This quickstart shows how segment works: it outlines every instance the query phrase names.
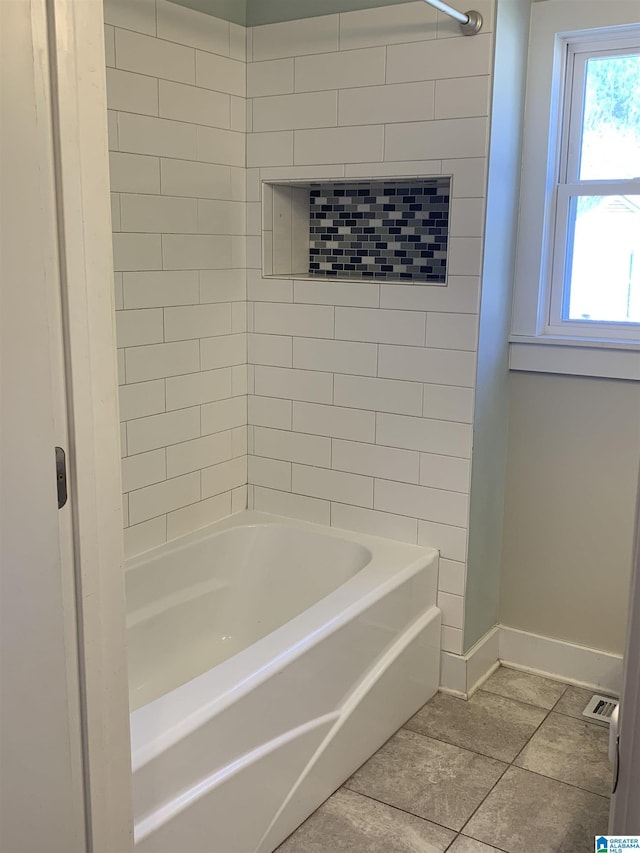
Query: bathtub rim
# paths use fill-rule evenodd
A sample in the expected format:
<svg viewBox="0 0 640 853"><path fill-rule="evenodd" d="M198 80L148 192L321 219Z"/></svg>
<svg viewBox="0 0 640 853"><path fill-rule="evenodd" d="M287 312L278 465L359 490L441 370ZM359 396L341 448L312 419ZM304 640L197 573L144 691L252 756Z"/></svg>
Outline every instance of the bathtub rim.
<svg viewBox="0 0 640 853"><path fill-rule="evenodd" d="M262 526L282 526L296 528L332 538L351 541L371 549L388 547L406 549L408 555L413 551L416 555L428 551L438 551L434 548L359 532L335 526L331 526L256 510L246 509L210 523L186 534L176 537L130 557L125 560L124 567L125 574L151 561L154 557L177 552L190 545L232 528Z"/></svg>
<svg viewBox="0 0 640 853"><path fill-rule="evenodd" d="M246 510L136 556L127 565L126 572L143 566L157 556L179 552L193 543L210 538L230 528L262 526L286 526L364 545L372 554L368 563L345 582L321 599L264 637L219 664L130 713L132 766L133 772L150 762L159 753L171 747L212 716L221 712L304 653L311 647L352 619L357 614L422 570L433 566L433 600L425 603L425 609L436 605L438 550L432 547L415 545L256 511Z"/></svg>

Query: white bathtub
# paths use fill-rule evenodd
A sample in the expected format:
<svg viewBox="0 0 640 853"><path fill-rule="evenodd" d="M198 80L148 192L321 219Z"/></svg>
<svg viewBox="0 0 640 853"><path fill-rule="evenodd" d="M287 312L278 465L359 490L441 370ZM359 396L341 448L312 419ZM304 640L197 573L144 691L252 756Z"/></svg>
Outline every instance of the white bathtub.
<svg viewBox="0 0 640 853"><path fill-rule="evenodd" d="M436 691L439 681L440 612L436 606L437 551L254 512L245 512L137 558L127 566L127 588L135 838L138 853L269 853Z"/></svg>

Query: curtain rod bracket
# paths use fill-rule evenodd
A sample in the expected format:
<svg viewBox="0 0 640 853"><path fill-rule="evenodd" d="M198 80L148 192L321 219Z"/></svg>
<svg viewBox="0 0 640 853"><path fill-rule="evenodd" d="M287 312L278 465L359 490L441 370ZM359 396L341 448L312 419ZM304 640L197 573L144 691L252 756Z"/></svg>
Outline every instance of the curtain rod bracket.
<svg viewBox="0 0 640 853"><path fill-rule="evenodd" d="M468 11L466 14L469 20L465 23L460 23L460 28L463 35L470 36L477 34L482 29L483 21L481 14L475 11Z"/></svg>
<svg viewBox="0 0 640 853"><path fill-rule="evenodd" d="M442 0L424 0L427 4L452 18L458 22L463 35L470 36L477 34L482 29L483 21L481 14L475 11L470 11L463 13L452 7Z"/></svg>

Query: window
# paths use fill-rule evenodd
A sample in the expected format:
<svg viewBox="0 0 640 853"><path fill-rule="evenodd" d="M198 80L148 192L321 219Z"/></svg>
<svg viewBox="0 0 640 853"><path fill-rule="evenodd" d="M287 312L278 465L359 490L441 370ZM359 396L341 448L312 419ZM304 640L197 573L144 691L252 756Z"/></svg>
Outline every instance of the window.
<svg viewBox="0 0 640 853"><path fill-rule="evenodd" d="M511 369L539 370L640 380L640 15L638 3L615 0L607 4L559 0L533 4L528 60L521 189L511 348Z"/></svg>
<svg viewBox="0 0 640 853"><path fill-rule="evenodd" d="M640 339L640 43L633 40L603 42L566 39L564 47L565 61L563 65L565 84L552 234L548 329L559 334Z"/></svg>

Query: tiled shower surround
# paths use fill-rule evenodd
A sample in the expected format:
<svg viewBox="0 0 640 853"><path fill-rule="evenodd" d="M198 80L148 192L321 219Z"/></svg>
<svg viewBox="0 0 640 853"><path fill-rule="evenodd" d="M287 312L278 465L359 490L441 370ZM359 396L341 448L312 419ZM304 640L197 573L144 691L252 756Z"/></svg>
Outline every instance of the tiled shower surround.
<svg viewBox="0 0 640 853"><path fill-rule="evenodd" d="M486 179L493 3L475 3L485 20L482 33L472 38L461 36L458 25L420 1L256 27L249 31L247 78L248 114L247 165L248 230L249 502L254 508L440 548L439 603L443 612L443 680L448 677L449 653L462 653L479 299ZM326 277L262 279L262 229L277 226L261 220L262 181L272 184L395 181L401 188L437 176L451 176L447 285L373 281L336 281Z"/></svg>
<svg viewBox="0 0 640 853"><path fill-rule="evenodd" d="M249 507L437 547L441 550L439 600L443 613L443 657L462 653L470 479L492 55L493 0L477 0L486 24L479 36L463 38L457 25L421 1L254 27L246 31L246 64L243 29L161 0L109 0L107 59L117 70L110 83L115 160L117 289L124 374L125 454L130 552L145 549L243 506L245 484ZM314 182L419 181L452 175L446 285L262 276L262 183Z"/></svg>
<svg viewBox="0 0 640 853"><path fill-rule="evenodd" d="M125 552L130 556L246 506L247 458L246 398L245 153L245 28L193 12L165 0L105 0L105 30L119 370Z"/></svg>
<svg viewBox="0 0 640 853"><path fill-rule="evenodd" d="M312 184L309 192L310 246L309 273L318 276L362 279L371 278L445 284L446 278L450 185L449 177L401 183L379 182L348 184L342 182Z"/></svg>

